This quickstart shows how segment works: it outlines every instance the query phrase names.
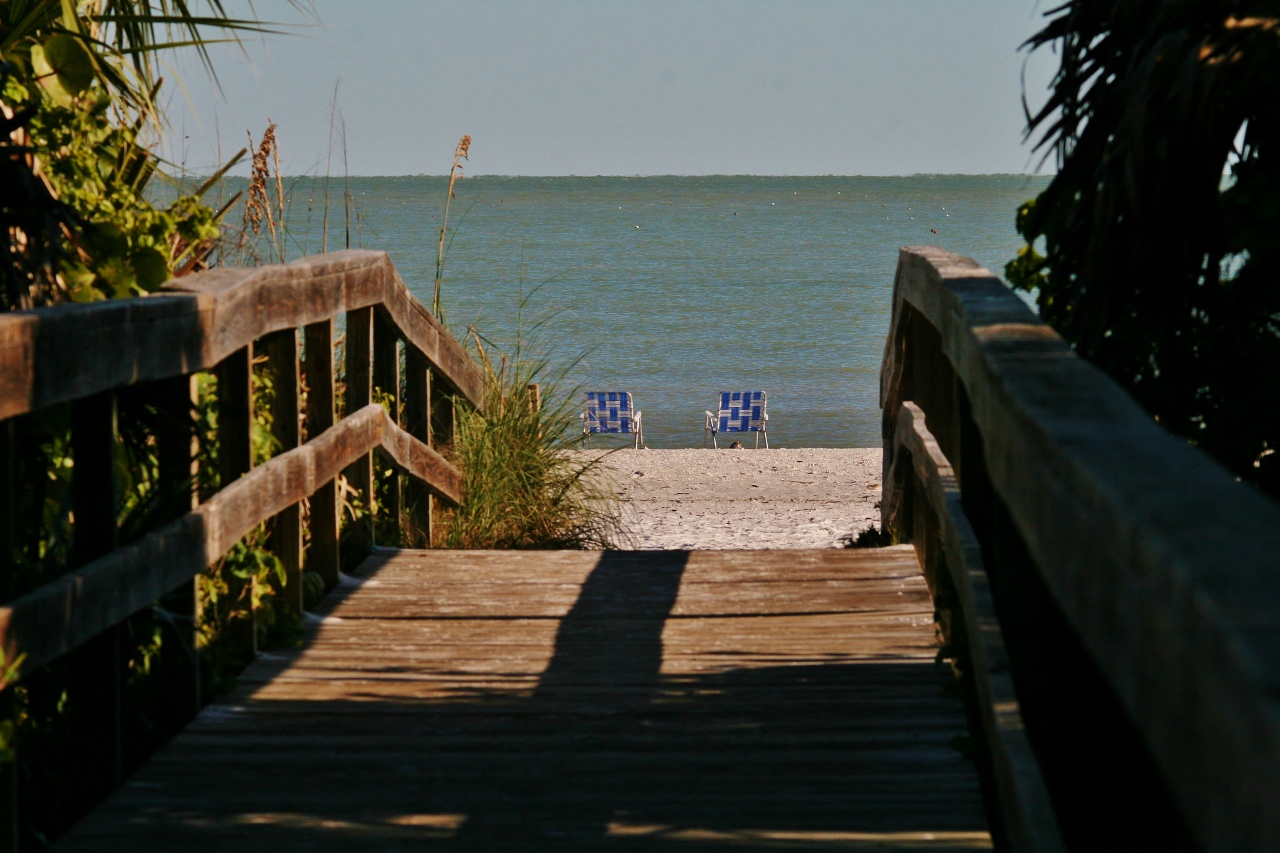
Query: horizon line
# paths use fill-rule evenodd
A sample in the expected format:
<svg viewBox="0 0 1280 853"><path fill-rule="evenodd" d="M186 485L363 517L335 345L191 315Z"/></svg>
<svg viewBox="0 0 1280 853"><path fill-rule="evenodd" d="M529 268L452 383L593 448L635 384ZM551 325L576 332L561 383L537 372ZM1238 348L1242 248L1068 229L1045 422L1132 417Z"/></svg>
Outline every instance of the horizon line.
<svg viewBox="0 0 1280 853"><path fill-rule="evenodd" d="M873 178L957 177L1018 178L1054 177L1055 173L1041 172L916 172L903 174L838 174L834 173L810 174L705 173L687 174L668 173L636 174L529 174L483 173L476 175L458 175L458 181L486 178L592 179L597 178L638 179L673 178L838 178L842 179ZM324 175L307 173L287 174L281 178L331 178L433 178L448 179L449 173L368 174ZM248 179L247 175L226 175L231 177ZM190 177L200 177L195 172Z"/></svg>

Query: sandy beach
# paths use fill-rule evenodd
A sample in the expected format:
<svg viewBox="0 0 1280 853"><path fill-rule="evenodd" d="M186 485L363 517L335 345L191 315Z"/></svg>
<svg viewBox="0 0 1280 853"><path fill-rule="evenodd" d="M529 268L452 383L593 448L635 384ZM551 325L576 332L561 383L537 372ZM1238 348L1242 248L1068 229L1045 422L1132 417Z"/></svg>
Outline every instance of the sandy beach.
<svg viewBox="0 0 1280 853"><path fill-rule="evenodd" d="M623 520L630 537L629 547L643 549L759 549L843 547L845 539L879 520L881 453L879 448L850 449L696 450L619 450L603 459L623 506Z"/></svg>

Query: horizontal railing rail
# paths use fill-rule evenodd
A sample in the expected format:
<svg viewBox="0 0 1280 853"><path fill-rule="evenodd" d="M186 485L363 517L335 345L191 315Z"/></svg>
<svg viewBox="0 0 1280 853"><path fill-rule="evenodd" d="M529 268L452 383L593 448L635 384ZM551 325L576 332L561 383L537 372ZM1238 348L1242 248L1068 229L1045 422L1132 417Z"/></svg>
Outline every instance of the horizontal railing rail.
<svg viewBox="0 0 1280 853"><path fill-rule="evenodd" d="M207 271L169 282L158 295L0 314L0 570L0 643L8 688L23 680L29 690L65 685L67 738L31 749L69 749L76 771L45 797L57 800L63 828L121 783L124 771L164 740L137 730L174 733L203 703L200 644L214 644L209 660L242 663L256 653L265 582L270 585L272 619L291 614L302 625L305 595L317 596L317 576L326 593L383 538L390 544L430 547L433 504L457 505L462 499L462 476L440 452L452 444L455 403L481 407L487 376L435 317L410 294L385 252L344 251L273 266ZM43 481L49 470L27 471L19 483L18 442L49 441L44 429L61 430L55 440L70 450L69 498L59 509L71 522L66 554L42 568L49 579L19 578L17 557L40 565L46 528L32 529L32 479ZM148 526L120 546L122 426L145 448L148 494L129 499L156 500ZM167 729L134 709L133 730L125 720L128 665L142 650L134 628L156 625L162 675L147 683ZM0 848L17 844L17 761L0 762ZM196 579L259 528L250 545L252 565L280 565L267 582L244 567L214 572L202 593ZM342 365L335 364L337 320L343 325ZM18 543L18 506L24 500L24 531ZM198 483L217 490L199 498Z"/></svg>
<svg viewBox="0 0 1280 853"><path fill-rule="evenodd" d="M978 540L964 513L955 473L925 423L924 413L912 402L904 400L899 410L891 468L883 479L882 511L888 528L912 543L936 597L941 574L946 573L960 605L960 621L965 638L947 637L948 641L966 647L988 756L999 821L997 834L1003 841L1002 848L1015 853L1060 853L1066 850L1037 758L1029 743L1009 668L1009 659L995 611ZM948 623L944 629L948 634L956 628Z"/></svg>
<svg viewBox="0 0 1280 853"><path fill-rule="evenodd" d="M432 494L454 505L460 501L461 477L457 470L432 449L397 426L380 404L370 404L301 446L271 459L226 487L186 516L41 587L0 608L0 635L8 661L22 661L18 677L51 662L153 602L225 555L247 532L306 498L373 449L382 449L401 470L426 483Z"/></svg>
<svg viewBox="0 0 1280 853"><path fill-rule="evenodd" d="M450 429L430 408L448 409L448 389L477 405L483 393L483 373L467 353L407 289L384 252L346 251L274 266L212 270L168 283L162 295L0 314L0 420L64 402L102 401L124 386L168 380L203 370L216 370L219 380L221 490L186 516L124 548L95 548L104 555L0 608L0 645L9 661L23 661L14 678L42 666L131 615L217 561L250 530L324 491L314 509L316 564L330 586L336 582L339 562L336 481L345 469L356 499L368 507L373 501L373 471L367 454L379 448L399 470L423 484L417 502L422 528L430 529L428 494L451 504L460 501L461 476L431 445L433 427ZM284 452L254 469L250 458L251 374L255 345L266 357L276 382L275 430ZM347 315L346 417L334 424L333 317ZM400 338L406 346L408 432L399 426ZM299 587L300 545L296 540L279 549L293 586ZM296 328L306 329L307 365L300 375ZM395 416L371 402L375 386L390 397ZM299 421L304 415L314 438L298 447ZM310 389L306 413L299 409L299 377ZM109 501L115 490L106 482L100 501ZM300 589L284 592L299 608ZM115 431L110 417L93 428ZM192 474L189 454L178 476ZM390 511L399 513L398 495L392 496ZM114 436L101 436L107 455ZM298 528L297 518L285 518L285 527Z"/></svg>
<svg viewBox="0 0 1280 853"><path fill-rule="evenodd" d="M233 353L273 332L308 326L364 307L379 306L407 341L427 359L437 375L473 404L479 405L484 385L483 372L429 311L411 295L385 252L348 250L272 266L210 270L170 282L160 293L142 298L69 305L0 315L0 420L62 402L129 385L212 369Z"/></svg>
<svg viewBox="0 0 1280 853"><path fill-rule="evenodd" d="M881 375L886 479L901 448L910 444L902 411L910 400L922 411L942 459L951 464L991 580L993 596L1015 660L1022 642L1060 618L1088 660L1083 669L1044 659L1040 673L1014 665L1014 682L1024 707L1042 687L1058 707L1037 713L1069 728L1042 732L1028 711L1028 732L1045 770L1066 835L1080 837L1080 814L1064 815L1053 763L1096 754L1087 735L1070 729L1072 715L1097 722L1101 707L1113 700L1140 743L1127 754L1134 763L1152 762L1149 788L1166 787L1173 806L1157 811L1166 825L1185 825L1203 850L1280 850L1280 507L1233 477L1199 450L1166 432L1109 377L1082 360L1001 281L972 261L935 248L902 249L895 281L893 317ZM1088 679L1088 667L1095 667L1107 695L1053 693L1055 680ZM1129 788L1114 806L1135 822L1137 804L1156 798L1149 790ZM1116 784L1105 762L1092 768L1097 789ZM1028 625L1023 608L1046 615L1043 625Z"/></svg>

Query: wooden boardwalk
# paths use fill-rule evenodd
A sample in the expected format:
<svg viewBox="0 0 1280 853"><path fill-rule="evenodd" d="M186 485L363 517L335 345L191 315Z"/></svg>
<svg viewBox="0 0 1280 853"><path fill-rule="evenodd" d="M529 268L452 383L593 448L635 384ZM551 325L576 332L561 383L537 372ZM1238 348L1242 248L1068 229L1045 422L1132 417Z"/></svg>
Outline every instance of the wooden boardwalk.
<svg viewBox="0 0 1280 853"><path fill-rule="evenodd" d="M938 664L932 605L910 545L878 550L714 552L380 552L362 566L359 578L325 602L322 620L298 652L265 654L244 673L235 694L209 707L173 742L56 847L63 851L525 850L704 849L975 850L990 847L976 772L949 744L967 729L962 709Z"/></svg>

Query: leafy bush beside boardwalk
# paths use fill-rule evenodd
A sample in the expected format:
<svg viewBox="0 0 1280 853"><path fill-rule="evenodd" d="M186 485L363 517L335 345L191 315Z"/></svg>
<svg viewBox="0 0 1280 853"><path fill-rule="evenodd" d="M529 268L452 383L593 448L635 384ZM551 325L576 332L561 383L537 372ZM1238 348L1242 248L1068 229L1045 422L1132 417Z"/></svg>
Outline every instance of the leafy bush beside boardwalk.
<svg viewBox="0 0 1280 853"><path fill-rule="evenodd" d="M1280 270L1280 20L1275 3L1138 0L1073 0L1051 11L1049 23L1028 42L1033 49L1051 46L1062 57L1048 101L1029 120L1028 134L1040 133L1039 148L1056 159L1058 172L1048 187L1019 211L1016 225L1029 243L1005 269L1010 283L1037 293L1041 315L1083 356L1109 373L1167 428L1205 449L1243 479L1280 498Z"/></svg>

